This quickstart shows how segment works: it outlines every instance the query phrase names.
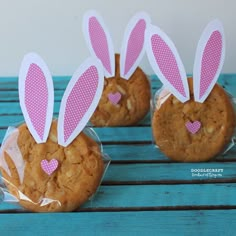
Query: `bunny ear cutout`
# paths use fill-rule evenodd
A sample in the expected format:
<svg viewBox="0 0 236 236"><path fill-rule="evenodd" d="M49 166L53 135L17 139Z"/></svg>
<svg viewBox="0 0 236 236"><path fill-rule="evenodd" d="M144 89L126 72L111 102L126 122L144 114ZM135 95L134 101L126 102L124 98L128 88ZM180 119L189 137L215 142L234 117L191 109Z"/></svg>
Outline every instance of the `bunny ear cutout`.
<svg viewBox="0 0 236 236"><path fill-rule="evenodd" d="M19 97L21 109L23 113L25 121L30 132L34 138L37 143L42 143L46 142L50 130L52 119L53 113L54 95L54 91L52 78L49 70L47 66L40 56L34 53L28 53L23 59L20 70L19 75Z"/></svg>
<svg viewBox="0 0 236 236"><path fill-rule="evenodd" d="M97 59L93 58L89 58L79 67L72 77L69 83L63 96L60 108L58 122L58 143L64 147L70 144L74 139L82 130L86 125L93 113L97 106L103 91L104 77L102 65Z"/></svg>
<svg viewBox="0 0 236 236"><path fill-rule="evenodd" d="M145 13L143 12L139 12L141 13L137 13L134 17L132 17L127 26L125 32L121 49L120 58L120 76L128 80L134 72L135 70L138 66L145 52L145 43L144 45L145 37L145 32L147 25L149 25L151 21L150 17Z"/></svg>
<svg viewBox="0 0 236 236"><path fill-rule="evenodd" d="M115 57L113 44L108 30L102 18L97 12L93 11L89 11L84 15L83 22L83 32L90 51L91 55L96 57L100 59L103 65L105 77L113 77L115 74Z"/></svg>
<svg viewBox="0 0 236 236"><path fill-rule="evenodd" d="M147 28L145 36L147 55L150 63L154 71L165 87L168 90L177 98L182 102L189 100L189 90L186 73L182 62L175 46L166 34L159 28L155 26L151 25Z"/></svg>
<svg viewBox="0 0 236 236"><path fill-rule="evenodd" d="M203 32L198 44L195 59L193 72L194 86L194 95L195 101L203 103L213 88L217 80L223 66L225 55L225 40L223 26L221 22L217 20L212 20L207 26Z"/></svg>

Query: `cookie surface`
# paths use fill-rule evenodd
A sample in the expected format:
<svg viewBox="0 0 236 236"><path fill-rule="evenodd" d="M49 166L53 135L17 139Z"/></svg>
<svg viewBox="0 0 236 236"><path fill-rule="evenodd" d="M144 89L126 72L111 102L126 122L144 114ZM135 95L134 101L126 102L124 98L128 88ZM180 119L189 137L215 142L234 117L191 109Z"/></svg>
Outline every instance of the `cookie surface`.
<svg viewBox="0 0 236 236"><path fill-rule="evenodd" d="M126 126L133 125L143 119L148 112L150 107L150 85L148 79L142 70L138 67L128 81L120 77L119 59L119 55L116 55L115 58L116 64L116 68L115 77L109 78L105 78L104 87L103 93L98 106L90 120L93 125L98 126Z"/></svg>
<svg viewBox="0 0 236 236"><path fill-rule="evenodd" d="M22 125L6 139L2 148L1 164L0 168L4 179L10 193L14 195L22 206L30 211L43 212L66 211L71 211L76 209L88 199L96 190L100 183L104 170L104 166L100 150L97 143L83 133L77 136L71 144L65 148L57 144L57 122L53 121L47 142L42 144L37 144L29 132L25 124ZM41 164L42 159L49 161L55 158L58 162L58 167L50 176L42 169ZM4 165L2 157L6 159L6 165Z"/></svg>
<svg viewBox="0 0 236 236"><path fill-rule="evenodd" d="M194 101L192 79L188 79L191 99L183 104L172 95L165 96L165 100L163 103L157 102L158 107L154 112L152 122L152 126L154 139L157 145L164 154L175 161L190 162L195 162L206 161L223 151L225 147L229 142L235 130L235 114L233 106L227 94L217 83L208 97L203 104ZM185 125L190 122L191 126L196 126L197 122L200 122L200 128L197 126L197 132L194 134L189 131Z"/></svg>

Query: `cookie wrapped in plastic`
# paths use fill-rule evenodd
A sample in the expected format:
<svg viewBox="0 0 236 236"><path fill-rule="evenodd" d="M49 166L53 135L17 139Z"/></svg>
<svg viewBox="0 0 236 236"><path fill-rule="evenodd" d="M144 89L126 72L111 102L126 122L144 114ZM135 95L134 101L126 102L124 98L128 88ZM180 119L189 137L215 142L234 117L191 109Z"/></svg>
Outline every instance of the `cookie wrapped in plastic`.
<svg viewBox="0 0 236 236"><path fill-rule="evenodd" d="M110 160L105 160L101 144L95 132L85 127L99 102L102 93L104 81L104 77L101 64L96 58L88 58L74 73L66 88L61 101L59 112L58 119L53 119L54 103L54 92L52 76L46 64L40 56L35 53L28 53L23 59L20 69L18 83L19 81L19 101L24 118L24 122L19 126L9 128L2 143L0 155L0 170L2 174L2 179L5 185L4 191L4 200L14 199L27 210L37 212L47 212L72 211L77 209L97 191Z"/></svg>
<svg viewBox="0 0 236 236"><path fill-rule="evenodd" d="M146 32L147 53L150 63L156 74L163 84L163 88L155 95L153 105L152 126L154 141L163 153L168 157L176 161L193 162L207 161L232 147L234 143L236 120L236 116L232 97L219 85L216 83L220 75L225 56L225 37L222 23L218 20L212 20L205 28L201 36L197 46L192 78L188 78L182 62L175 46L171 40L160 28L150 25Z"/></svg>
<svg viewBox="0 0 236 236"><path fill-rule="evenodd" d="M115 77L105 78L104 88L102 96L100 101L95 111L90 120L94 126L126 126L133 125L137 123L143 119L149 111L150 107L151 92L150 91L150 84L148 78L139 66L132 75L129 80L125 80L120 76L119 67L119 55L115 55L116 63L116 68Z"/></svg>
<svg viewBox="0 0 236 236"><path fill-rule="evenodd" d="M89 11L84 15L83 26L83 30L87 45L92 55L98 58L102 62L105 78L103 93L100 101L90 121L95 126L130 126L136 124L145 118L150 109L150 103L151 93L150 84L147 76L139 66L145 52L145 37L144 37L146 28L151 21L149 16L145 12L140 12L134 15L130 20L126 28L124 35L120 53L115 53L112 41L112 38L107 28L101 15L100 15L95 11Z"/></svg>
<svg viewBox="0 0 236 236"><path fill-rule="evenodd" d="M57 121L54 120L51 127L48 138L46 143L37 144L28 129L25 123L16 128L13 127L9 128L2 145L0 159L0 168L2 175L2 179L6 186L4 191L12 195L19 204L29 211L38 212L72 211L78 208L86 201L91 198L97 190L100 184L109 160L104 157L98 140L94 140L94 134L92 130L87 128L76 137L71 144L66 147L59 145L57 141Z"/></svg>
<svg viewBox="0 0 236 236"><path fill-rule="evenodd" d="M190 96L190 100L184 103L180 101L173 95L165 89L163 88L156 92L156 94L153 99L152 128L154 141L158 148L170 158L176 161L191 162L195 162L206 161L222 153L234 144L236 119L235 110L235 106L233 98L219 85L215 84L213 90L204 103L199 103L194 101L193 97L192 82L192 78L189 78Z"/></svg>

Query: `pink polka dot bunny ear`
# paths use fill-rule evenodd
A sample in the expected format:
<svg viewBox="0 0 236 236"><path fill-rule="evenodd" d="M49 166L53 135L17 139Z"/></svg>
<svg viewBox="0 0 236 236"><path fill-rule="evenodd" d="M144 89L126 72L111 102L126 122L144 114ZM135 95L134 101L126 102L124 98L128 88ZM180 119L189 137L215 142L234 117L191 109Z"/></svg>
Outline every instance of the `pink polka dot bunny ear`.
<svg viewBox="0 0 236 236"><path fill-rule="evenodd" d="M212 90L218 78L220 73L223 66L225 55L225 39L223 27L222 23L218 20L212 20L206 27L202 34L197 47L194 66L193 72L194 86L194 95L195 101L203 103Z"/></svg>
<svg viewBox="0 0 236 236"><path fill-rule="evenodd" d="M37 143L42 143L46 142L49 132L51 125L53 113L54 95L54 91L52 78L49 70L47 66L43 60L40 56L34 53L30 53L24 56L20 69L19 76L19 97L21 109L23 113L25 121L30 132L34 138Z"/></svg>
<svg viewBox="0 0 236 236"><path fill-rule="evenodd" d="M120 56L120 76L128 80L134 72L138 66L145 52L145 31L147 27L147 25L149 25L151 21L150 17L145 13L143 12L139 12L132 17L127 26L125 32L122 44Z"/></svg>
<svg viewBox="0 0 236 236"><path fill-rule="evenodd" d="M154 71L163 84L165 88L173 94L177 98L183 103L188 100L190 96L189 94L189 90L186 73L182 62L176 48L174 44L166 34L159 28L150 24L147 29L145 34L146 46L146 50L149 61Z"/></svg>
<svg viewBox="0 0 236 236"><path fill-rule="evenodd" d="M95 11L89 11L84 15L83 22L83 32L90 51L91 55L96 57L100 59L102 63L104 69L104 73L106 77L113 77L115 74L115 59L113 43L111 37L102 17Z"/></svg>
<svg viewBox="0 0 236 236"><path fill-rule="evenodd" d="M60 108L58 122L58 143L63 146L69 145L74 139L83 129L86 125L93 113L97 106L103 91L104 79L103 67L99 60L93 58L89 58L76 70L71 79L67 87L63 96Z"/></svg>

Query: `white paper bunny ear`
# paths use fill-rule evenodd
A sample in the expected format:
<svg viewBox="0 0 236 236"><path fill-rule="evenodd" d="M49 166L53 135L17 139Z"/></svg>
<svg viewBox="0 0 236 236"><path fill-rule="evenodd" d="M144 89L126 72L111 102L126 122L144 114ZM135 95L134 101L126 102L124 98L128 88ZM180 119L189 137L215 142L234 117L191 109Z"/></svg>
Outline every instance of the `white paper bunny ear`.
<svg viewBox="0 0 236 236"><path fill-rule="evenodd" d="M58 143L63 146L69 145L74 139L82 130L86 125L93 113L97 106L103 91L104 77L103 69L102 65L99 60L93 58L89 58L79 67L73 75L69 83L63 96L60 108L58 122Z"/></svg>
<svg viewBox="0 0 236 236"><path fill-rule="evenodd" d="M19 97L21 109L23 113L25 121L30 132L34 138L37 143L41 143L46 142L50 130L52 119L53 113L54 95L54 91L52 78L49 70L47 66L40 56L34 53L30 53L24 56L20 69L18 85L19 87Z"/></svg>
<svg viewBox="0 0 236 236"><path fill-rule="evenodd" d="M126 28L122 44L120 56L120 76L128 80L134 72L135 70L138 66L145 52L145 32L147 25L151 24L151 20L150 18L146 13L142 12L141 12L133 16L129 22Z"/></svg>
<svg viewBox="0 0 236 236"><path fill-rule="evenodd" d="M115 74L115 58L114 49L111 37L102 17L95 11L89 11L84 15L83 22L83 32L91 54L92 55L100 59L103 65L104 71L105 76L109 78L109 77L113 77Z"/></svg>
<svg viewBox="0 0 236 236"><path fill-rule="evenodd" d="M175 46L168 36L159 28L150 24L146 31L145 37L146 43L146 50L148 58L152 67L154 71L165 87L168 90L177 98L183 103L189 99L189 90L186 73L182 62Z"/></svg>
<svg viewBox="0 0 236 236"><path fill-rule="evenodd" d="M193 72L194 86L194 95L195 101L203 103L213 88L217 80L223 66L225 55L225 39L223 27L222 23L218 20L212 20L206 27L202 34L197 47L195 59Z"/></svg>

